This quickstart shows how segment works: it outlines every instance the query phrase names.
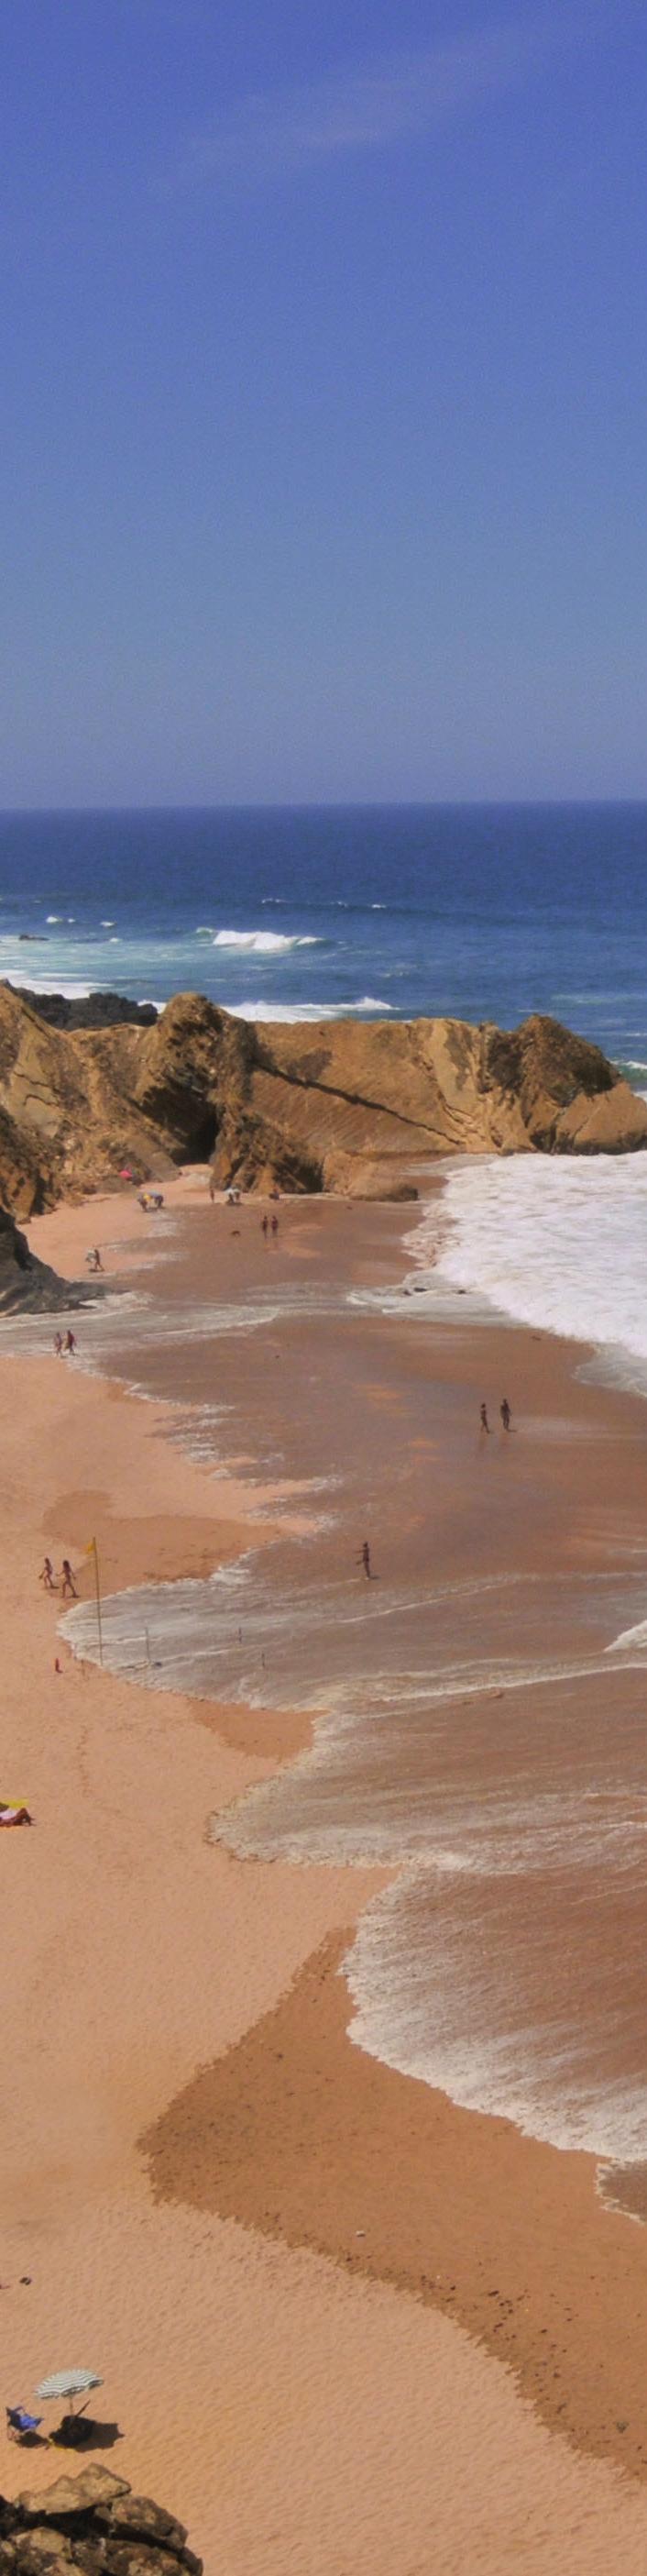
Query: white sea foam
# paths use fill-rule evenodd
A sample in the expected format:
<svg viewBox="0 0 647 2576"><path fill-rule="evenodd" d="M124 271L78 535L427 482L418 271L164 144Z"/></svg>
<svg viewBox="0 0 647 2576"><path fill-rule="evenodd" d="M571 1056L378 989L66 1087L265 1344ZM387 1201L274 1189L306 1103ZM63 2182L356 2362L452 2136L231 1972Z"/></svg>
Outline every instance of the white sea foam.
<svg viewBox="0 0 647 2576"><path fill-rule="evenodd" d="M227 1007L230 1015L253 1021L283 1022L288 1023L317 1022L351 1017L366 1012L374 1012L380 1015L390 1012L393 1006L372 996L364 996L359 999L335 1003L274 1002L270 1000L259 1002L251 999L236 1005L229 1003Z"/></svg>
<svg viewBox="0 0 647 2576"><path fill-rule="evenodd" d="M46 918L48 926L57 926L62 923L65 917L56 915L50 913Z"/></svg>
<svg viewBox="0 0 647 2576"><path fill-rule="evenodd" d="M617 2162L644 2161L647 2132L647 2083L636 2073L621 2081L587 2064L585 2038L565 2004L548 2005L530 2030L511 2017L500 1943L494 1949L469 1935L439 1883L440 1873L411 1869L374 1900L361 1919L354 1945L344 1964L356 2011L348 2032L351 2040L383 2063L443 2091L461 2107L509 2119L525 2134L540 2138L564 2150L577 2149Z"/></svg>
<svg viewBox="0 0 647 2576"><path fill-rule="evenodd" d="M281 934L263 930L242 931L223 929L214 934L213 947L238 951L245 953L277 955L291 950L322 944L313 935Z"/></svg>
<svg viewBox="0 0 647 2576"><path fill-rule="evenodd" d="M238 1004L228 1003L227 1008L230 1016L235 1016L247 1021L260 1022L283 1022L287 1024L335 1019L339 1014L337 1006L328 1004L289 1004L268 1001L260 1003L250 999Z"/></svg>
<svg viewBox="0 0 647 2576"><path fill-rule="evenodd" d="M102 920L100 926L106 929L114 929L115 925L113 920Z"/></svg>
<svg viewBox="0 0 647 2576"><path fill-rule="evenodd" d="M647 1246L647 1153L620 1157L540 1157L488 1158L450 1169L441 1200L414 1238L417 1260L424 1262L435 1255L434 1279L489 1298L493 1307L522 1323L615 1352L620 1372L632 1362L647 1363L647 1300L644 1289Z"/></svg>
<svg viewBox="0 0 647 2576"><path fill-rule="evenodd" d="M48 977L32 978L20 972L7 973L4 980L15 988L30 991L36 994L49 994L54 990L63 997L71 1000L86 999L100 987L76 980L62 978L58 972L53 970Z"/></svg>

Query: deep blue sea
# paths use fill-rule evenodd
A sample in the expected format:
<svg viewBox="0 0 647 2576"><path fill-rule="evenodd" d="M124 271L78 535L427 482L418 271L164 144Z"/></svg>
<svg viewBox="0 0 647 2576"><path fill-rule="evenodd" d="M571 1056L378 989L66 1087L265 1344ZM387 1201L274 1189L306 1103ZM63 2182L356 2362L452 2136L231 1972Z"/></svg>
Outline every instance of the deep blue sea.
<svg viewBox="0 0 647 2576"><path fill-rule="evenodd" d="M82 993L97 986L161 1003L175 990L196 989L249 1018L310 1018L341 1013L452 1014L511 1026L532 1009L550 1012L596 1040L641 1083L647 1069L647 805L590 806L370 807L12 814L0 817L0 973L35 989Z"/></svg>

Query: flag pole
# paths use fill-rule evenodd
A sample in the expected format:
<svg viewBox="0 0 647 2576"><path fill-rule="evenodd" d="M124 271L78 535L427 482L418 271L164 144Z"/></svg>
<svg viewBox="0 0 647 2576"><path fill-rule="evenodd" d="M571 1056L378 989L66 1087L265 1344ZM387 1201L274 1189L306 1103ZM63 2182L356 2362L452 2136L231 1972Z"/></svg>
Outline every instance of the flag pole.
<svg viewBox="0 0 647 2576"><path fill-rule="evenodd" d="M99 1663L103 1665L102 1609L101 1600L100 1577L96 1537L91 1543L94 1565L99 1653Z"/></svg>

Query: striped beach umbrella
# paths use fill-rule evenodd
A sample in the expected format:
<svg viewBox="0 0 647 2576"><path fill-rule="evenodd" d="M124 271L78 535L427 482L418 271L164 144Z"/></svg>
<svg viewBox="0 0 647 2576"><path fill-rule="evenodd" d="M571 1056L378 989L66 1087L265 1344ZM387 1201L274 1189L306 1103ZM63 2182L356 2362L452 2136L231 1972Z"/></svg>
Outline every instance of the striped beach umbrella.
<svg viewBox="0 0 647 2576"><path fill-rule="evenodd" d="M101 2386L102 2381L99 2375L90 2370L78 2369L71 2369L54 2373L42 2381L37 2388L36 2395L43 2400L73 2401L75 2397L86 2395L92 2390Z"/></svg>

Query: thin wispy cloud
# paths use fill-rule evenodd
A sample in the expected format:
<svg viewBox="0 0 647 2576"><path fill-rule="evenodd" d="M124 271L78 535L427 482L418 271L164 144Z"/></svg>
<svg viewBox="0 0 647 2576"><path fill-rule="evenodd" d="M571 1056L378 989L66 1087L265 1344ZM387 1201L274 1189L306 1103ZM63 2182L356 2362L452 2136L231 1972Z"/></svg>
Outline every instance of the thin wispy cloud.
<svg viewBox="0 0 647 2576"><path fill-rule="evenodd" d="M354 67L345 67L301 85L249 93L188 139L175 171L176 182L228 178L246 182L273 179L346 155L378 151L424 133L524 85L557 53L590 41L610 24L605 0L587 0L574 10L562 4L440 42L422 51L396 54ZM615 24L624 13L620 5Z"/></svg>

